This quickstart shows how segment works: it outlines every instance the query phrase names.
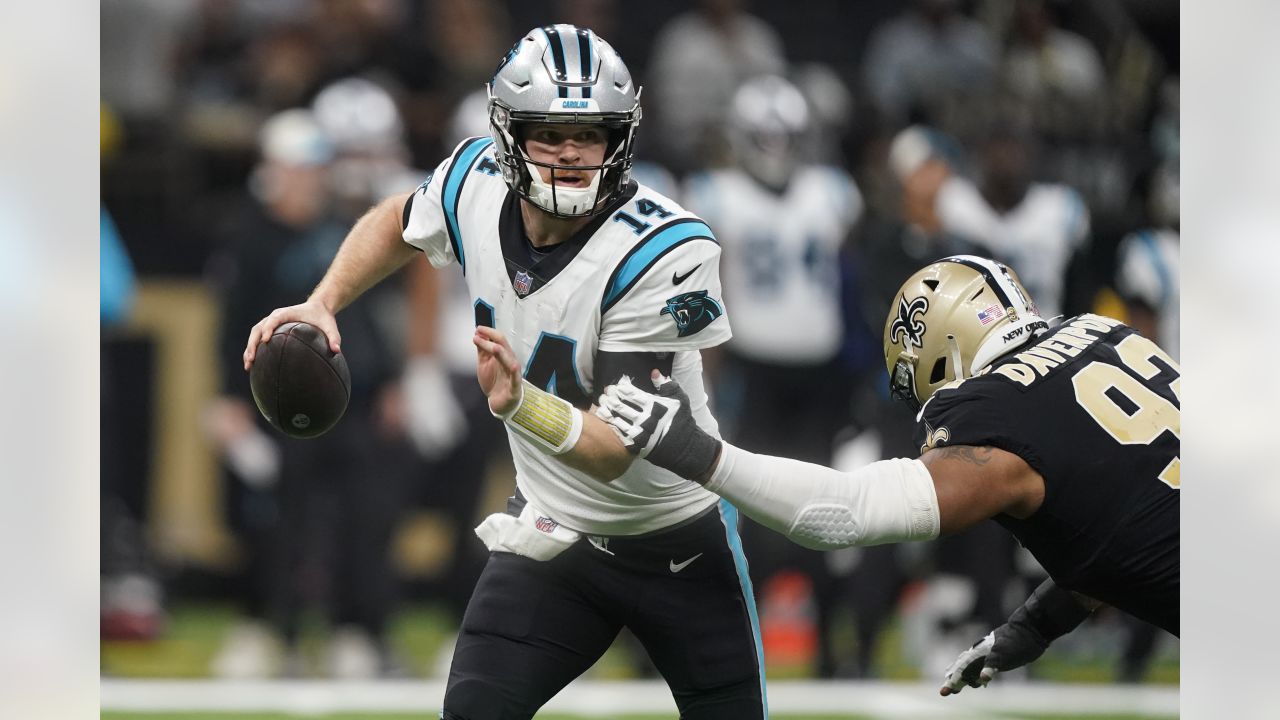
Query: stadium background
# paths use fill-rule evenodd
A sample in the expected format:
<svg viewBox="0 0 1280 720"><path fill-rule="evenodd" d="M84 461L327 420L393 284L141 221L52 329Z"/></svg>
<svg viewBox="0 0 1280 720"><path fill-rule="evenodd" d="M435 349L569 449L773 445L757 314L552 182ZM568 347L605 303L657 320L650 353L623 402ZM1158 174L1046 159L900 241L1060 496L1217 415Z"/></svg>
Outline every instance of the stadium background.
<svg viewBox="0 0 1280 720"><path fill-rule="evenodd" d="M485 76L506 46L527 28L584 11L602 14L605 35L618 49L641 83L652 87L653 50L671 20L686 10L685 3L489 3L462 5L408 2L165 2L104 2L103 8L102 90L103 114L102 196L131 260L137 284L128 316L103 331L104 394L130 397L128 403L104 404L104 476L138 526L122 552L140 554L135 567L161 590L156 630L132 629L146 639L103 639L102 670L107 677L204 677L236 619L245 552L227 516L236 494L201 423L221 378L216 335L221 309L210 286L210 268L228 239L216 221L239 199L257 161L257 131L272 112L308 103L325 84L350 73L386 81L407 113L412 166L432 167L447 149L445 116L475 84L449 71L449 57L421 28L453 26L450 50L487 40L494 63L470 70ZM1177 3L1047 2L1060 25L1091 43L1106 72L1098 96L1085 104L1099 122L1075 123L1080 107L1033 107L1028 111L1046 151L1037 179L1068 183L1082 192L1092 217L1091 242L1070 277L1066 312L1098 308L1117 314L1125 312L1113 287L1116 247L1125 234L1149 225L1145 201L1171 103L1176 134L1178 56ZM850 107L823 160L851 171L867 198L869 217L898 213L886 164L888 142L910 122L925 122L951 135L961 156L972 155L979 129L966 126L963 106L913 107L904 117L881 111L866 90L864 60L874 33L906 8L895 2L814 2L793 6L759 2L742 7L774 29L793 68L822 62L849 94ZM434 580L449 553L448 517L427 503L403 518L395 546L401 593L392 636L410 677L432 676L441 644L449 639L448 613L438 610ZM1118 671L1120 645L1115 618L1103 618L1045 658L1032 677L1068 682L1112 683ZM907 594L867 676L906 680L921 678L923 660L908 639L912 594ZM271 84L242 65L273 43L284 43L298 64L315 63L309 82ZM998 49L1007 47L1013 2L956 2L957 9L982 24ZM679 177L696 170L685 157L665 156L651 123L664 112L647 91L640 156L669 166ZM1177 683L1177 643L1162 637L1142 684ZM309 664L303 676L323 676L319 661L328 632L319 612L310 610L303 635ZM624 648L596 670L604 680L644 675ZM510 486L499 463L487 476L482 510L495 507ZM802 656L794 665L776 668L777 677L805 678L813 674ZM358 43L364 52L336 52L343 43ZM914 578L913 593L922 593L930 577ZM113 552L116 538L104 538L103 553ZM706 162L722 160L711 147Z"/></svg>

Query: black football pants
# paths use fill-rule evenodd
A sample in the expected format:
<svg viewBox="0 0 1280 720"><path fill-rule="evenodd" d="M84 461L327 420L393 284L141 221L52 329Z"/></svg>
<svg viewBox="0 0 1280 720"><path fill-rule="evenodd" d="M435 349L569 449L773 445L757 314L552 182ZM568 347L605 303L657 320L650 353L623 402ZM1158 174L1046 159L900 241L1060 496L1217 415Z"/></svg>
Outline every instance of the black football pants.
<svg viewBox="0 0 1280 720"><path fill-rule="evenodd" d="M623 627L628 627L644 647L670 687L683 720L747 720L766 717L759 630L746 565L737 532L737 511L723 500L696 519L672 529L638 537L584 538L553 559L543 563L506 552L492 552L470 601L459 634L444 701L444 718L451 720L514 720L531 718L542 705L601 658Z"/></svg>

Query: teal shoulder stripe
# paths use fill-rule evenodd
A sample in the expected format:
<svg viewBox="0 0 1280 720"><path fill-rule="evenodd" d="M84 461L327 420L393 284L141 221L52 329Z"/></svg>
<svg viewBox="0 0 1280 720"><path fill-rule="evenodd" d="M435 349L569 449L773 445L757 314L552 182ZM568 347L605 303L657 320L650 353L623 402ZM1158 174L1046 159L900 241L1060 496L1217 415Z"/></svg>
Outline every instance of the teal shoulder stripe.
<svg viewBox="0 0 1280 720"><path fill-rule="evenodd" d="M696 239L716 240L709 227L703 222L695 218L685 218L660 227L634 247L616 267L607 284L601 307L602 312L606 311L620 300L648 269L667 253L685 242Z"/></svg>
<svg viewBox="0 0 1280 720"><path fill-rule="evenodd" d="M493 144L492 138L475 138L462 148L448 170L442 186L441 198L446 220L447 231L456 257L465 274L466 269L463 245L457 215L457 210L463 186L469 171L481 154Z"/></svg>

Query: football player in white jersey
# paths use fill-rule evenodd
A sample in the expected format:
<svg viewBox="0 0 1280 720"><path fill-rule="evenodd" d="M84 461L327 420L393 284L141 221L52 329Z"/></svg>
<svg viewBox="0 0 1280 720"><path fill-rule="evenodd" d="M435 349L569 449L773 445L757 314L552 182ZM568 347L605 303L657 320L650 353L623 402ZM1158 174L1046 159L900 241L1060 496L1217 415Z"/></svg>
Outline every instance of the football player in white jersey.
<svg viewBox="0 0 1280 720"><path fill-rule="evenodd" d="M706 406L699 350L727 341L731 333L721 298L718 243L707 225L670 199L630 180L634 134L640 119L639 90L613 48L588 29L558 24L533 30L517 42L501 61L489 87L490 136L467 139L415 191L383 200L354 226L323 280L305 303L275 310L252 329L245 349L245 368L279 324L296 319L323 329L335 351L341 341L334 315L358 295L422 252L436 267L457 263L466 279L478 327L510 341L526 389L519 404L503 410L518 478L507 514L492 515L476 530L492 552L463 619L444 701L443 718L527 718L601 656L624 626L640 640L670 687L684 719L765 717L764 677L756 612L733 506L670 472L615 452L574 451L579 437L601 438L620 448L609 427L588 412L593 396L625 374L644 378L655 364L689 389L696 421L714 437L717 427Z"/></svg>
<svg viewBox="0 0 1280 720"><path fill-rule="evenodd" d="M727 344L715 385L718 418L732 442L753 451L830 464L836 432L849 423L849 398L852 393L852 373L839 354L845 339L841 289L841 251L862 211L862 198L849 174L836 167L809 162L802 151L815 132L809 103L798 88L782 76L764 75L745 81L733 95L727 131L736 164L692 175L686 184L685 203L714 227L724 251L722 264L725 298L734 308L735 334ZM779 572L801 572L812 583L816 614L818 676L832 677L836 663L829 640L829 622L839 588L823 554L800 547L753 522L743 526L744 545L752 559L753 582L759 588ZM751 398L750 422L744 420L743 398Z"/></svg>
<svg viewBox="0 0 1280 720"><path fill-rule="evenodd" d="M943 230L967 240L1008 264L1016 267L1044 316L1051 319L1063 313L1068 299L1067 274L1076 257L1086 252L1090 241L1090 215L1079 192L1064 184L1031 181L1034 146L1033 132L1017 119L998 119L988 129L980 149L980 182L976 182L958 174L950 174L938 188L933 208Z"/></svg>

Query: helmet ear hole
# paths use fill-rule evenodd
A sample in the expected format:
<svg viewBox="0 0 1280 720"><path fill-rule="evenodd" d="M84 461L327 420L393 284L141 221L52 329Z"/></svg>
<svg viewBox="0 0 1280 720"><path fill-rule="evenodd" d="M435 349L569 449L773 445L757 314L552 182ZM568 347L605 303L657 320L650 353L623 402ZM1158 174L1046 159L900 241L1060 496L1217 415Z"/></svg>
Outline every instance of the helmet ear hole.
<svg viewBox="0 0 1280 720"><path fill-rule="evenodd" d="M932 291L936 291L936 290L940 282L936 279L926 279L922 282Z"/></svg>
<svg viewBox="0 0 1280 720"><path fill-rule="evenodd" d="M930 377L930 384L935 384L942 381L945 377L946 369L946 359L943 357L939 357L935 362L932 369Z"/></svg>

